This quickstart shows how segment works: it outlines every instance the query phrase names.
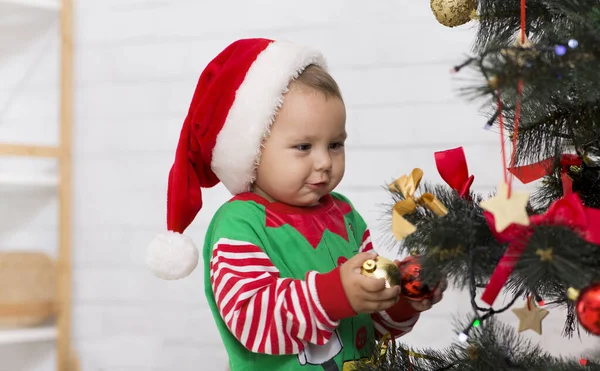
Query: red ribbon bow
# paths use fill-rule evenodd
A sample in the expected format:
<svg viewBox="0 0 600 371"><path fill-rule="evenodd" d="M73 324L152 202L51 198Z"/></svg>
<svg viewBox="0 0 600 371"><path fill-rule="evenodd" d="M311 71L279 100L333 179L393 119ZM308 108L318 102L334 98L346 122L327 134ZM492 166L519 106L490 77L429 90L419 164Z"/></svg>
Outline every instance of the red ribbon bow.
<svg viewBox="0 0 600 371"><path fill-rule="evenodd" d="M458 147L453 149L442 151L434 152L436 166L441 177L451 188L458 192L459 196L470 201L470 188L474 180L474 175L469 176L468 168L464 152L463 147Z"/></svg>
<svg viewBox="0 0 600 371"><path fill-rule="evenodd" d="M500 233L495 230L494 215L488 212L483 213L492 232L498 241L502 243L509 243L507 250L497 265L482 296L482 300L491 306L504 285L508 279L520 257L526 248L529 239L533 233L535 226L546 225L563 225L569 227L578 233L584 239L590 243L600 245L600 209L585 207L577 193L572 193L552 203L545 214L530 216L530 226L513 224Z"/></svg>
<svg viewBox="0 0 600 371"><path fill-rule="evenodd" d="M544 160L533 164L509 168L508 170L523 183L526 184L548 175L551 173L554 162L554 158L548 158ZM561 175L563 190L563 195L568 195L572 193L572 182L567 173L568 168L573 165L577 166L581 166L582 162L581 158L575 154L562 154L560 162L562 168Z"/></svg>

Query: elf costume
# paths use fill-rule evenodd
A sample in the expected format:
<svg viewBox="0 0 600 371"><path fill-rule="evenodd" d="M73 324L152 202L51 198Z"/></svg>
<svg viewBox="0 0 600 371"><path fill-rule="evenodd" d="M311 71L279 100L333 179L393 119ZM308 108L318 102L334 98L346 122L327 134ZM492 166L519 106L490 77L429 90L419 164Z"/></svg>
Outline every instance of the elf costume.
<svg viewBox="0 0 600 371"><path fill-rule="evenodd" d="M205 272L205 292L230 359L230 371L257 370L348 370L353 361L369 355L370 346L376 338L388 332L397 337L411 330L419 316L403 298L387 311L368 315L356 315L348 302L340 278L339 265L357 253L372 249L369 232L363 219L346 198L336 193L324 196L316 207L302 208L268 201L251 192L262 142L267 135L290 82L312 63L327 69L323 57L318 51L295 44L264 39L246 39L234 42L209 63L201 75L182 129L173 165L169 174L167 202L167 232L158 235L149 246L147 263L157 276L164 279L180 279L190 274L198 264L198 251L190 238L182 234L202 208L202 190L222 182L234 197L216 212L207 231L203 252Z"/></svg>

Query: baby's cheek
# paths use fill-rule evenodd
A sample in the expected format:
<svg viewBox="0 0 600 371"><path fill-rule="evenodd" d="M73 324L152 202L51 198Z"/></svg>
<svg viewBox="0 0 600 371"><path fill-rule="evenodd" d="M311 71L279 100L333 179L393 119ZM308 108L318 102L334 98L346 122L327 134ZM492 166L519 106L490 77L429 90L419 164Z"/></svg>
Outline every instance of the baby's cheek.
<svg viewBox="0 0 600 371"><path fill-rule="evenodd" d="M336 178L337 181L339 181L343 178L345 171L345 164L344 162L336 164L337 165L333 167L332 172L333 177Z"/></svg>

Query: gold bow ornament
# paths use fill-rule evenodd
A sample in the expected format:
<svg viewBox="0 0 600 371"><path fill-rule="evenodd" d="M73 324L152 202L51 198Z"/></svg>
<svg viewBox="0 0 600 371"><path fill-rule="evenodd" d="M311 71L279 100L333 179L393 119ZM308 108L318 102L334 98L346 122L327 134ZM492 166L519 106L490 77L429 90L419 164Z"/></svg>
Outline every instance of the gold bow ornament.
<svg viewBox="0 0 600 371"><path fill-rule="evenodd" d="M381 337L376 346L375 352L368 358L366 357L355 360L347 361L343 363L342 371L354 371L358 370L360 366L364 366L369 365L378 366L384 359L388 351L388 345L391 341L393 351L395 351L395 343L392 338L390 333L387 333Z"/></svg>
<svg viewBox="0 0 600 371"><path fill-rule="evenodd" d="M347 361L343 363L343 371L356 371L361 366L371 365L374 366L381 366L389 352L393 357L399 349L410 357L419 358L437 361L439 362L439 360L433 357L412 351L412 350L399 347L392 337L390 333L388 332L381 337L376 346L375 351L370 358L362 358L357 360ZM391 349L389 348L391 343Z"/></svg>
<svg viewBox="0 0 600 371"><path fill-rule="evenodd" d="M415 193L423 176L423 171L418 168L414 168L409 176L403 175L392 183L389 187L390 191L395 192L400 192L405 198L395 203L392 212L392 232L397 240L401 240L416 231L416 227L403 217L404 215L412 213L416 210L417 206L422 206L432 211L435 215L440 217L448 214L447 208L431 193L424 193L419 197L415 197Z"/></svg>

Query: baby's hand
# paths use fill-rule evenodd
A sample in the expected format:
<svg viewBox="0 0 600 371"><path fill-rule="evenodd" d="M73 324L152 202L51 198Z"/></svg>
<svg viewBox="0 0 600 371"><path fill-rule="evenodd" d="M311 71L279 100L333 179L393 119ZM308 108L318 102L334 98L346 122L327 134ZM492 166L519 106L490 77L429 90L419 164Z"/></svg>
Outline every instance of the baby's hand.
<svg viewBox="0 0 600 371"><path fill-rule="evenodd" d="M340 270L341 279L347 299L356 313L372 313L385 310L395 304L399 300L400 287L386 288L384 279L376 279L364 276L360 273L362 264L368 259L372 259L378 255L374 251L359 253L341 265Z"/></svg>
<svg viewBox="0 0 600 371"><path fill-rule="evenodd" d="M436 304L442 300L443 294L447 287L447 280L444 279L439 283L434 291L433 296L430 298L419 301L411 300L407 300L413 308L415 310L420 312L428 310L432 308L432 306ZM399 265L401 262L397 260L394 260L395 265Z"/></svg>

